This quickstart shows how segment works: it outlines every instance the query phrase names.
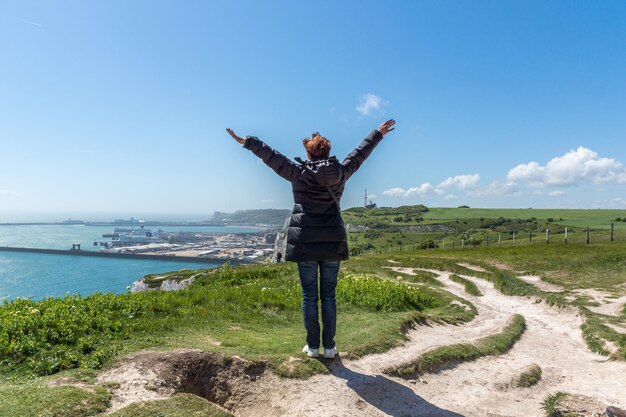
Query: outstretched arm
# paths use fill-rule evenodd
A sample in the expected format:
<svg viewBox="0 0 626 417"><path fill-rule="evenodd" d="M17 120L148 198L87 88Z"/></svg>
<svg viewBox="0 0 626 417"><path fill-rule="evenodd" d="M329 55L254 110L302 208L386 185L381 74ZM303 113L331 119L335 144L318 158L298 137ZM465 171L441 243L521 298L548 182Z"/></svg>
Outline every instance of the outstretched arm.
<svg viewBox="0 0 626 417"><path fill-rule="evenodd" d="M384 135L394 130L395 120L391 119L380 125L377 129L373 131L362 141L360 145L347 156L342 163L343 167L343 178L345 182L356 172L371 153L376 146L382 139Z"/></svg>
<svg viewBox="0 0 626 417"><path fill-rule="evenodd" d="M243 145L243 147L250 150L268 166L274 170L281 177L291 182L295 180L300 174L300 169L298 165L254 136L248 136L244 139L236 135L232 129L226 128L227 132L239 143Z"/></svg>

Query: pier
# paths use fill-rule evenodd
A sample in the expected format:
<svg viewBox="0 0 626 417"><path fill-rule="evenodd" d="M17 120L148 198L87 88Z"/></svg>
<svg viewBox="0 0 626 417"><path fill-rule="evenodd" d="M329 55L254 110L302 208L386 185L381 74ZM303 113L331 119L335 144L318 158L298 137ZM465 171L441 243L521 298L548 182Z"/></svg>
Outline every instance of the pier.
<svg viewBox="0 0 626 417"><path fill-rule="evenodd" d="M246 264L256 264L260 261L241 259L229 259L219 258L201 257L181 256L138 254L121 253L105 252L89 251L77 249L71 250L32 248L0 246L0 252L14 252L31 253L50 254L72 256L85 256L90 257L113 258L139 259L148 260L177 261L192 262L204 264L222 264L228 262L233 265Z"/></svg>

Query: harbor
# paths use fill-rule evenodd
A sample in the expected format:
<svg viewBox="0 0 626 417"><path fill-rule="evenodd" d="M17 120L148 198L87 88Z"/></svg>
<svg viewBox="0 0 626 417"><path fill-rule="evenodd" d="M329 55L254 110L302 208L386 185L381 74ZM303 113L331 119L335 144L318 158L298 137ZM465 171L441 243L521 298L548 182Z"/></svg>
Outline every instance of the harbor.
<svg viewBox="0 0 626 417"><path fill-rule="evenodd" d="M112 240L102 241L94 241L93 245L104 247L99 253L172 257L198 258L202 259L209 258L223 262L227 260L239 262L265 261L271 259L277 234L269 228L263 232L247 233L218 233L191 231L167 232L161 229L153 230L143 226L137 227L118 227L111 233L106 233L101 236ZM80 249L80 245L72 247L74 250Z"/></svg>
<svg viewBox="0 0 626 417"><path fill-rule="evenodd" d="M68 222L64 224L22 224L0 225L0 299L62 297L67 294L80 294L84 296L98 292L124 293L131 284L146 275L186 269L216 268L228 262L232 265L255 264L271 259L274 235L270 227L246 225L208 226L148 226L145 221L138 224L88 225Z"/></svg>
<svg viewBox="0 0 626 417"><path fill-rule="evenodd" d="M221 264L227 261L232 264L243 264L260 263L251 259L231 259L191 256L176 256L174 259L172 255L146 254L118 252L91 251L72 249L67 250L34 248L14 247L0 247L0 252L9 252L32 253L60 255L73 256L80 256L106 258L141 259L146 260L178 261L183 262L190 262L206 264Z"/></svg>

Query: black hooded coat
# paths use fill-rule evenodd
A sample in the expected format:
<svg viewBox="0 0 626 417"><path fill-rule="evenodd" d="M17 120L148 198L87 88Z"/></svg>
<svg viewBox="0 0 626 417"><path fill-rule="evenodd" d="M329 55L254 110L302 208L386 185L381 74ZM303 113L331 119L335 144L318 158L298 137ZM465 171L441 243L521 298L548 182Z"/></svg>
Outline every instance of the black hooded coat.
<svg viewBox="0 0 626 417"><path fill-rule="evenodd" d="M292 161L254 136L247 136L243 146L251 151L279 175L291 183L295 203L289 224L285 260L297 262L304 261L335 261L349 259L349 254L346 231L338 204L344 191L345 183L359 168L383 137L379 130L374 130L340 163L335 156L304 161L298 158Z"/></svg>

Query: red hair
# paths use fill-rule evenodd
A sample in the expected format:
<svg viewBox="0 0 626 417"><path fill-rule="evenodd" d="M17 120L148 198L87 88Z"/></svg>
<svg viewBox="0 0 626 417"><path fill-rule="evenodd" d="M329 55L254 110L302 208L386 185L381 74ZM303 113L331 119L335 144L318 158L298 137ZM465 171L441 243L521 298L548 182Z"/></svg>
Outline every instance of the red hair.
<svg viewBox="0 0 626 417"><path fill-rule="evenodd" d="M331 146L330 141L316 132L312 134L311 138L307 138L303 139L303 143L306 150L308 154L313 158L328 158L330 154Z"/></svg>

